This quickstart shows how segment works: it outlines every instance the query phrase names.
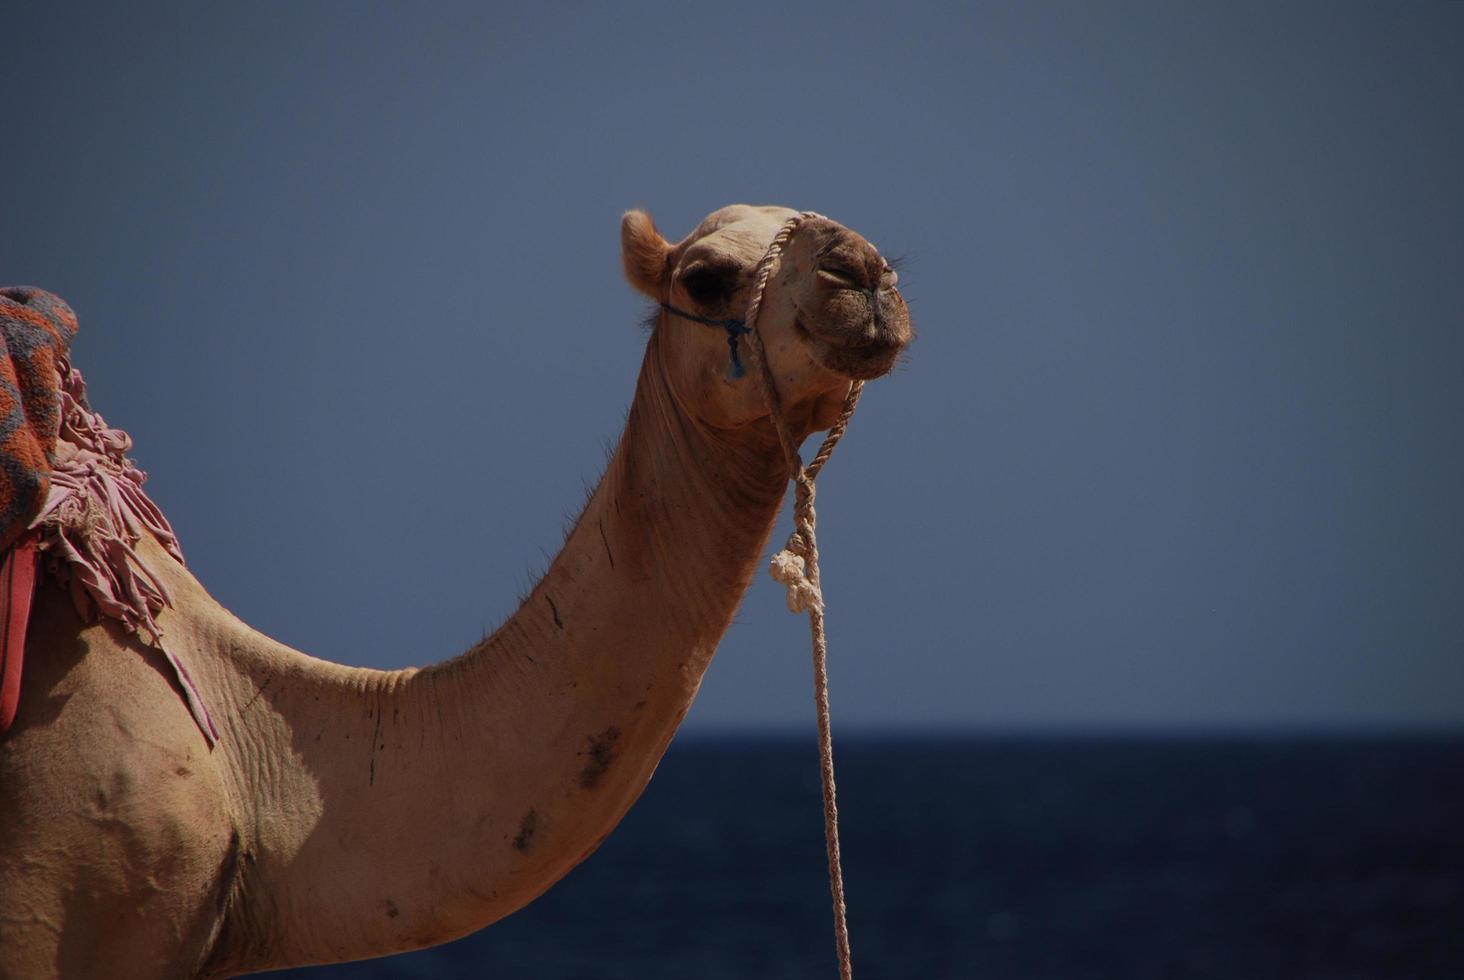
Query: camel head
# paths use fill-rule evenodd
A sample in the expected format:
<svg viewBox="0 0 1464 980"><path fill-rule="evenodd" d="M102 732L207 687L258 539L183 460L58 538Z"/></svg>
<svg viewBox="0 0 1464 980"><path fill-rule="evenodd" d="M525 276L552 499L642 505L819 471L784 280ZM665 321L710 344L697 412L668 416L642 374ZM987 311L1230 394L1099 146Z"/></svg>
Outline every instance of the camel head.
<svg viewBox="0 0 1464 980"><path fill-rule="evenodd" d="M853 380L875 378L888 372L913 336L907 307L896 286L897 275L873 245L856 233L827 218L809 218L800 223L773 264L756 323L789 423L802 434L831 425ZM683 407L707 424L721 428L740 427L768 416L750 343L743 337L737 354L747 363L746 376L736 377L724 321L744 319L753 291L755 270L783 225L797 213L787 208L734 205L713 212L688 236L674 245L661 236L646 211L629 211L622 221L622 255L627 279L636 289L662 306L656 319L656 339L670 383Z"/></svg>

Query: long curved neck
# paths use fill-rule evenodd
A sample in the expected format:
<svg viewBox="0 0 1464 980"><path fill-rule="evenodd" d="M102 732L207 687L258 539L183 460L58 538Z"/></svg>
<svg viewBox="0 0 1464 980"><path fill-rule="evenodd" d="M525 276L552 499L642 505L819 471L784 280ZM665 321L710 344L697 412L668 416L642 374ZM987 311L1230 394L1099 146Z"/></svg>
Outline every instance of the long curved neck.
<svg viewBox="0 0 1464 980"><path fill-rule="evenodd" d="M623 437L598 488L543 579L499 631L457 659L417 672L390 674L312 665L266 694L282 740L254 793L260 840L254 873L268 900L246 902L241 929L285 963L348 959L419 947L476 929L524 905L593 851L643 790L697 691L703 674L744 593L775 520L787 476L770 427L730 435L698 426L678 404L652 336Z"/></svg>

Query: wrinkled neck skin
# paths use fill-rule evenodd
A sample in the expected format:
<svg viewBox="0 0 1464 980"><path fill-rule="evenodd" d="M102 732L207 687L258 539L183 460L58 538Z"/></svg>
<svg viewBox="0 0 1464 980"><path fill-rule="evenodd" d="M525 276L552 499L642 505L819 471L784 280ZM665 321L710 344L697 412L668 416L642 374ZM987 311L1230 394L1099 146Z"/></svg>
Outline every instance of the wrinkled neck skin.
<svg viewBox="0 0 1464 980"><path fill-rule="evenodd" d="M768 421L729 430L708 428L689 415L669 380L657 335L652 335L622 441L562 551L514 616L490 637L457 659L422 670L384 672L342 667L301 656L254 633L220 611L216 626L197 627L188 642L213 643L222 666L210 666L206 692L229 703L224 737L214 752L227 754L240 821L237 879L211 970L218 973L379 955L441 942L489 924L532 900L597 848L643 790L695 695L706 668L744 593L774 523L788 474Z"/></svg>

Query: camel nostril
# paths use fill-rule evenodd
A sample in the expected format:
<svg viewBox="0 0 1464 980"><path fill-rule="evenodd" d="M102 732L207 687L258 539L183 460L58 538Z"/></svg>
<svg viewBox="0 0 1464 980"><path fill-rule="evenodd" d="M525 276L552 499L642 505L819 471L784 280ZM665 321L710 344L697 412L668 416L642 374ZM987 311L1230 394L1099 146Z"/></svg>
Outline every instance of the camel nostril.
<svg viewBox="0 0 1464 980"><path fill-rule="evenodd" d="M870 331L876 338L884 331L886 316L884 306L884 300L882 291L875 289L865 290L866 295L869 299L872 314L871 319Z"/></svg>
<svg viewBox="0 0 1464 980"><path fill-rule="evenodd" d="M844 265L832 264L823 264L816 269L817 274L832 284L835 288L842 289L861 290L865 288L863 276Z"/></svg>

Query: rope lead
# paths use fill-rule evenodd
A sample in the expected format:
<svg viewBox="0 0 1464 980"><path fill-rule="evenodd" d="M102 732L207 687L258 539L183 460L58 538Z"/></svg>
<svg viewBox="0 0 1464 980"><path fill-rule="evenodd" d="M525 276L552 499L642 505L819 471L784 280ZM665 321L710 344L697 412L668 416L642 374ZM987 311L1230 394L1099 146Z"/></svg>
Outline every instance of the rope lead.
<svg viewBox="0 0 1464 980"><path fill-rule="evenodd" d="M774 579L786 585L789 611L808 614L811 632L815 699L818 725L827 853L840 979L852 980L852 967L840 853L827 676L827 642L824 624L824 606L819 580L814 479L844 433L862 391L863 381L852 382L838 419L829 430L812 462L805 468L782 412L781 401L756 324L772 264L803 220L819 216L805 211L787 221L774 239L759 264L743 330L747 335L759 367L759 382L795 485L794 529L784 548L773 557L770 571ZM733 372L741 372L733 331L728 327L729 342L733 349Z"/></svg>

